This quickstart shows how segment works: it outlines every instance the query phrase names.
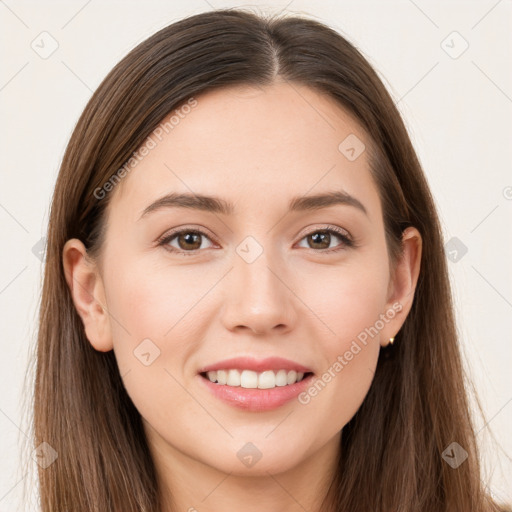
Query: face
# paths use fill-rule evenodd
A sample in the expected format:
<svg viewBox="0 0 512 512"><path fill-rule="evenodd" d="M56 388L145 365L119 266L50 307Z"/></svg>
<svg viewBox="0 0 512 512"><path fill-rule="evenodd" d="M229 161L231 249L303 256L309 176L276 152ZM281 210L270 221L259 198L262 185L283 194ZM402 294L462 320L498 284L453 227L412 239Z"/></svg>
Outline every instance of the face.
<svg viewBox="0 0 512 512"><path fill-rule="evenodd" d="M106 308L102 311L77 303L89 339L97 350L113 350L127 391L142 416L151 445L161 453L175 454L226 472L255 475L289 470L323 449L337 446L340 431L358 410L372 382L381 346L397 333L407 314L416 280L418 256L405 261L396 281L391 282L380 199L368 167L367 152L369 138L353 119L331 99L303 86L280 83L260 89L240 87L214 91L196 97L197 103L152 136L152 146L110 194L107 236L93 294ZM212 208L213 202L203 201L207 209L194 208L200 195L217 197L226 208ZM168 195L191 194L192 198L181 204L156 201ZM211 380L229 378L227 384L211 382L201 371L220 362L220 371L210 374ZM348 201L309 201L309 197L325 194ZM231 363L221 362L236 357L249 359ZM238 372L244 384L236 387Z"/></svg>

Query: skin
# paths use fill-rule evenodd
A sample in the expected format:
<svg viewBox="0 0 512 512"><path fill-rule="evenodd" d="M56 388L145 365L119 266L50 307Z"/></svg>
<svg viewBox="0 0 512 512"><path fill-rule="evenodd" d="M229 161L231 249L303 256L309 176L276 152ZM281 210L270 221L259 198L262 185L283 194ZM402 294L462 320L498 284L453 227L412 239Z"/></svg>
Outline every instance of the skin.
<svg viewBox="0 0 512 512"><path fill-rule="evenodd" d="M68 240L63 251L63 262L75 305L83 321L87 337L97 351L114 351L128 393L142 416L164 496L171 492L177 510L316 511L336 463L341 430L357 411L369 389L381 348L399 331L411 307L420 267L421 237L416 228L407 228L403 236L404 254L391 280L379 195L370 173L365 152L351 162L337 148L349 134L354 134L368 146L370 140L358 123L332 100L307 87L279 82L263 88L237 87L209 92L197 97L198 105L187 114L111 193L106 241L100 262L91 261L79 239ZM287 357L312 369L317 377L327 371L365 328L369 328L398 301L402 308L345 366L307 405L294 400L273 411L259 412L243 411L227 405L206 391L197 374L199 367L239 355ZM158 210L138 220L145 207L168 192L191 192L220 196L236 204L233 216L178 208ZM367 208L368 216L351 206L337 205L315 211L286 213L290 197L341 189L356 197ZM181 256L157 245L157 239L175 227L206 230L207 234L196 243L175 238L166 245L196 254ZM328 254L324 251L345 245L334 233L324 246L306 236L325 229L328 223L347 230L359 245ZM260 244L264 252L250 265L235 250L248 235ZM160 349L160 355L147 367L132 352L147 337ZM250 468L242 464L236 454L249 440L261 451L262 458Z"/></svg>

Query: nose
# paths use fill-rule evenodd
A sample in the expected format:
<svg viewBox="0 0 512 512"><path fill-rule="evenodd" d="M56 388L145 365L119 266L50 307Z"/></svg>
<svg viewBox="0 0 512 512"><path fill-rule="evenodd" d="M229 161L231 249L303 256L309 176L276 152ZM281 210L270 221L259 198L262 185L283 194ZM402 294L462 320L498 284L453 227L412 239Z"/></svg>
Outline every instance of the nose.
<svg viewBox="0 0 512 512"><path fill-rule="evenodd" d="M276 258L266 257L268 252L264 251L255 261L248 262L237 254L234 255L233 268L225 278L225 293L222 312L222 321L226 329L233 331L240 330L250 330L253 334L268 335L277 331L281 334L293 328L297 317L297 311L292 287L287 278L290 274L283 269L284 263Z"/></svg>

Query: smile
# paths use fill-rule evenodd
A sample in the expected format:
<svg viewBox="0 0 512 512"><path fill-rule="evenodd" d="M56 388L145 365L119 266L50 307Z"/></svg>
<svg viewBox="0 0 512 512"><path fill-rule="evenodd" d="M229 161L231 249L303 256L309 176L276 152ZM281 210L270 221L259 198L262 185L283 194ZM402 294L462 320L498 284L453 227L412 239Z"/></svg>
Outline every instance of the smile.
<svg viewBox="0 0 512 512"><path fill-rule="evenodd" d="M276 387L281 387L294 384L301 381L304 377L304 372L298 372L294 370L289 370L281 369L277 371L269 370L261 372L251 371L253 370L224 369L226 370L209 371L202 374L208 378L211 382L234 387L241 387L247 389L272 389Z"/></svg>
<svg viewBox="0 0 512 512"><path fill-rule="evenodd" d="M201 385L206 387L207 391L222 402L235 408L250 412L261 412L274 410L290 402L294 399L310 385L314 377L312 372L303 373L301 372L280 370L276 372L268 370L259 373L250 370L229 369L205 372L198 375Z"/></svg>

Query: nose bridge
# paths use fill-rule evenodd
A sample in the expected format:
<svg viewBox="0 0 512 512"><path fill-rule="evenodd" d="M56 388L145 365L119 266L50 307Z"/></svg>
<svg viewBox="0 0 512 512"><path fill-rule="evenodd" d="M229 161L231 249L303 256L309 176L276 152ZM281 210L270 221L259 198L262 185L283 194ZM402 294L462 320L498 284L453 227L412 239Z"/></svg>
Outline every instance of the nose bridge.
<svg viewBox="0 0 512 512"><path fill-rule="evenodd" d="M237 247L233 262L234 267L229 278L229 287L224 319L230 329L242 325L258 332L264 332L279 325L282 330L283 326L290 327L294 317L292 300L290 291L281 279L286 280L286 272L283 272L283 263L280 259L277 251L267 249L253 237L248 236Z"/></svg>

